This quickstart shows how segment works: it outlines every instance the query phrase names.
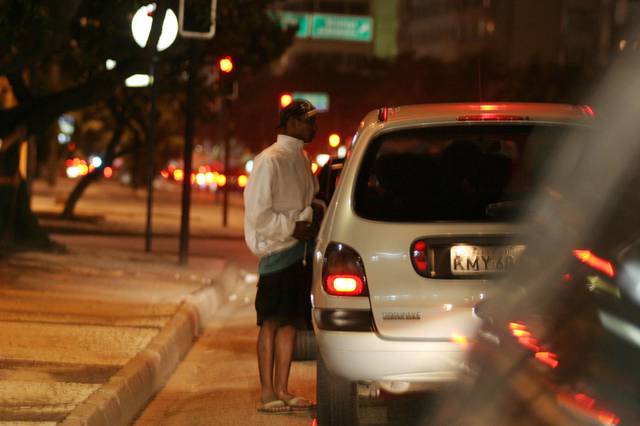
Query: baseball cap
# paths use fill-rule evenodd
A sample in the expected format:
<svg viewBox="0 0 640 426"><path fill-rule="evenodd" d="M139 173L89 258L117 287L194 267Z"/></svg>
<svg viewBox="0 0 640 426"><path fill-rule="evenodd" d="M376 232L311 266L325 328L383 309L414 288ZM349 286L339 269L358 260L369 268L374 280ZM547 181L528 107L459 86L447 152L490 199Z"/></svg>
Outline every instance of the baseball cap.
<svg viewBox="0 0 640 426"><path fill-rule="evenodd" d="M287 122L290 118L298 118L307 119L316 115L318 111L312 103L306 100L302 99L296 99L288 105L280 110L279 115L279 127L281 128L285 126Z"/></svg>

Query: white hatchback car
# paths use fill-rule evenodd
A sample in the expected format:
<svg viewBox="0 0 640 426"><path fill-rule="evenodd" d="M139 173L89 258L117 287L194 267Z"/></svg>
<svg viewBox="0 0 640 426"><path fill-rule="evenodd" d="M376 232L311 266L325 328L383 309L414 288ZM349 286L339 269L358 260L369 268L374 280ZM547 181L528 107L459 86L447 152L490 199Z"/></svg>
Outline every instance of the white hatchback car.
<svg viewBox="0 0 640 426"><path fill-rule="evenodd" d="M317 373L318 422L322 425L358 424L358 394L400 393L433 388L456 379L464 367L465 345L480 323L473 310L475 304L487 296L500 277L516 263L526 248L517 223L518 214L557 144L571 131L587 131L593 123L593 111L587 106L556 104L508 103L487 104L471 103L416 105L371 111L361 122L320 231L314 257L312 296L314 329L319 351Z"/></svg>

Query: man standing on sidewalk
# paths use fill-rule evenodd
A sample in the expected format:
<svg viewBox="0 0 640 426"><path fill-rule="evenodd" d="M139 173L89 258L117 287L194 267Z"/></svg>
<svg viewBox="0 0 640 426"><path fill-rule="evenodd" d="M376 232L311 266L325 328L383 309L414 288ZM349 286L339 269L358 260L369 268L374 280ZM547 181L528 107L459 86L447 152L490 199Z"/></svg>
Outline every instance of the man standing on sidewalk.
<svg viewBox="0 0 640 426"><path fill-rule="evenodd" d="M280 111L279 130L276 142L267 148L255 158L253 170L244 194L245 210L245 240L250 250L259 257L259 278L255 304L259 331L257 349L261 388L261 401L258 411L270 413L282 413L298 409L308 409L312 404L304 398L290 394L288 390L288 380L295 342L296 327L305 323L310 307L308 276L304 259L317 233L319 224L314 219L312 202L318 190L318 183L311 171L311 164L303 147L312 140L316 132L315 116L318 110L307 100L296 100Z"/></svg>

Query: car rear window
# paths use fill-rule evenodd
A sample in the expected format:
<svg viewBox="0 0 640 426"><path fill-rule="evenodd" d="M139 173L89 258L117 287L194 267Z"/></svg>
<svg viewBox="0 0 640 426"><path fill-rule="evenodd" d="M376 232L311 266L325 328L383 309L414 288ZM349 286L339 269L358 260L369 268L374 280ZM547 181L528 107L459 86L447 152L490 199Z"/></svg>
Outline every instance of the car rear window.
<svg viewBox="0 0 640 426"><path fill-rule="evenodd" d="M419 128L386 133L378 137L370 144L359 172L355 190L354 209L359 216L374 220L400 222L460 221L482 222L512 220L516 218L525 199L531 192L555 147L574 127L555 125L497 125L493 124Z"/></svg>

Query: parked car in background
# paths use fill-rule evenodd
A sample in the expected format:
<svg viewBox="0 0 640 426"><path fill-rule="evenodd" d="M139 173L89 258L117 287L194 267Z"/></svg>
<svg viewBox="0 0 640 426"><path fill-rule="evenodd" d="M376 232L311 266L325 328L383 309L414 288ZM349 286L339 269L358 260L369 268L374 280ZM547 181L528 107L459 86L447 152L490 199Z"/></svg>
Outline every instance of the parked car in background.
<svg viewBox="0 0 640 426"><path fill-rule="evenodd" d="M458 379L465 368L466 344L480 323L472 308L503 284L498 280L522 259L526 246L517 218L554 150L568 132L588 132L593 118L589 107L568 105L512 103L490 104L470 103L421 105L387 108L370 112L361 123L323 223L314 255L314 272L312 289L313 323L319 351L317 374L318 422L322 425L358 424L361 396L375 397L434 389Z"/></svg>

